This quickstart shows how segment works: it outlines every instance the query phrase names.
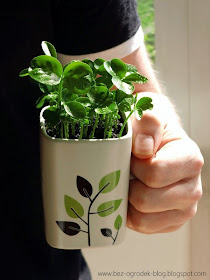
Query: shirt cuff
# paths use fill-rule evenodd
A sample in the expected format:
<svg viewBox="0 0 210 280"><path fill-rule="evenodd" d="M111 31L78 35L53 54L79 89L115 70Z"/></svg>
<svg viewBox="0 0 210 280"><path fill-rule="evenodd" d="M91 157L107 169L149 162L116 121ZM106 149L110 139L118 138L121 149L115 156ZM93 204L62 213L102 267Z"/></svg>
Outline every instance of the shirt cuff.
<svg viewBox="0 0 210 280"><path fill-rule="evenodd" d="M94 60L98 58L101 58L105 60L110 60L114 58L122 59L122 58L127 56L132 53L140 47L144 40L144 35L141 25L138 30L133 37L132 37L126 41L121 44L114 47L106 50L104 51L93 53L78 55L68 55L60 53L58 53L58 60L62 63L60 64L65 65L68 63L73 60L78 60L89 59Z"/></svg>

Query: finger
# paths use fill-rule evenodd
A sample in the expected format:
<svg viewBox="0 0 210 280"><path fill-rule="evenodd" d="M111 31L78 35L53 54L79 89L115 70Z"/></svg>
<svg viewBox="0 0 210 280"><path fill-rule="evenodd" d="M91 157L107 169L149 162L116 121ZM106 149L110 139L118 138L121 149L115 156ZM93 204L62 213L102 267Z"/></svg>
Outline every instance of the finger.
<svg viewBox="0 0 210 280"><path fill-rule="evenodd" d="M183 224L190 219L195 216L195 215L197 211L197 203L188 209L184 211L178 210L176 209L163 212L155 213L142 213L138 211L129 203L128 211L127 224L129 228L131 228L136 231L144 233L153 233L164 230L169 227L175 226Z"/></svg>
<svg viewBox="0 0 210 280"><path fill-rule="evenodd" d="M170 210L177 209L183 210L190 207L191 205L196 203L201 198L202 194L202 188L200 176L193 179L180 181L176 183L166 187L160 188L152 188L148 187L143 183L137 179L130 181L129 192L129 201L135 208L137 210L142 213L153 213L166 211Z"/></svg>
<svg viewBox="0 0 210 280"><path fill-rule="evenodd" d="M131 170L132 174L140 180L146 185L150 187L157 188L164 187L187 178L191 178L195 177L200 174L203 163L203 159L197 151L192 145L191 140L185 140L175 140L167 144L156 153L156 155L151 158L144 160L138 158L132 155L131 162Z"/></svg>
<svg viewBox="0 0 210 280"><path fill-rule="evenodd" d="M152 113L147 112L143 115L142 119L138 120L134 117L132 117L132 127L133 131L132 144L132 153L138 158L143 159L148 158L155 154L161 142L164 125L162 121Z"/></svg>

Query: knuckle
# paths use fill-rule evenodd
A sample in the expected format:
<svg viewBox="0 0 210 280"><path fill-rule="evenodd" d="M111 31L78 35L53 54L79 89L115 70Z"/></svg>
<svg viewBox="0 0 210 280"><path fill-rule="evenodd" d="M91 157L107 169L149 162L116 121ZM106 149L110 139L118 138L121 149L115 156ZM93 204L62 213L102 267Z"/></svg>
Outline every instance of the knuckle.
<svg viewBox="0 0 210 280"><path fill-rule="evenodd" d="M185 209L183 216L183 220L186 221L191 219L196 215L197 211L197 205L196 205L192 207L187 209L186 211Z"/></svg>
<svg viewBox="0 0 210 280"><path fill-rule="evenodd" d="M196 202L200 200L202 196L203 192L202 187L198 187L200 188L196 188L192 193L191 196L191 200L194 202Z"/></svg>
<svg viewBox="0 0 210 280"><path fill-rule="evenodd" d="M163 172L161 172L161 169L156 165L155 167L151 167L149 171L150 172L147 172L144 176L144 183L148 186L152 188L157 188L161 186L161 181L163 180L163 176L164 176Z"/></svg>

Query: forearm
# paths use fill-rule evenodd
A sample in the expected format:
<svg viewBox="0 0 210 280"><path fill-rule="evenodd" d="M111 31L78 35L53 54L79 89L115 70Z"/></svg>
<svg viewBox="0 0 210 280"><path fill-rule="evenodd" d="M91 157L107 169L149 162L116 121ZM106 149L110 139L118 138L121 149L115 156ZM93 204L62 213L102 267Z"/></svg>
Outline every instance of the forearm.
<svg viewBox="0 0 210 280"><path fill-rule="evenodd" d="M140 48L126 57L121 59L126 63L132 64L138 69L139 73L147 77L148 78L148 82L144 84L135 84L135 92L139 93L139 95L144 96L148 96L152 98L154 106L153 111L161 120L163 118L171 121L167 123L175 125L175 124L180 126L181 122L177 113L175 107L166 95L165 90L158 79L155 71L148 55L145 44L141 44Z"/></svg>

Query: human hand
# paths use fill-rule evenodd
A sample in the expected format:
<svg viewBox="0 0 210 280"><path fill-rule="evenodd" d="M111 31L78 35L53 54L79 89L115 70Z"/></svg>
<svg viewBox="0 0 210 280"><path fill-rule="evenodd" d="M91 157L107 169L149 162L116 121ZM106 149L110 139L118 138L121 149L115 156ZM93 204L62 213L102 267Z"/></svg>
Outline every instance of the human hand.
<svg viewBox="0 0 210 280"><path fill-rule="evenodd" d="M201 175L200 175L203 164L203 158L199 149L195 142L190 139L180 125L175 113L170 112L174 110L168 106L169 102L158 94L145 93L145 96L149 96L153 99L154 109L148 112L145 112L141 120L132 119L133 135L133 139L131 165L131 172L136 178L130 181L128 214L127 225L130 229L140 232L149 234L170 232L179 229L182 225L196 214L198 202L202 195Z"/></svg>

